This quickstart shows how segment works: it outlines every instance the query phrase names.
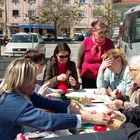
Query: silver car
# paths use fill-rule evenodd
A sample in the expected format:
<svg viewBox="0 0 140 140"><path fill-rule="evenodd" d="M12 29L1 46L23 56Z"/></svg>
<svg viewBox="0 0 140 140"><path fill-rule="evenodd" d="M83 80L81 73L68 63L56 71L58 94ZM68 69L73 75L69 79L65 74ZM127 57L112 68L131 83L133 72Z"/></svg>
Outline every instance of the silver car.
<svg viewBox="0 0 140 140"><path fill-rule="evenodd" d="M14 35L13 36L7 44L4 51L4 55L9 56L20 56L24 53L29 50L41 50L45 55L46 50L45 48L45 44L43 40L41 35L37 33L18 33Z"/></svg>

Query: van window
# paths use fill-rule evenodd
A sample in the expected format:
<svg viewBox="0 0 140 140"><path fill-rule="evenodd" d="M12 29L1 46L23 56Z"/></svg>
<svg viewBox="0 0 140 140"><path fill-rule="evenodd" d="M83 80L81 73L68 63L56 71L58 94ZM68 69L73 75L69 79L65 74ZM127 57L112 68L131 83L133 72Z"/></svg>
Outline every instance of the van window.
<svg viewBox="0 0 140 140"><path fill-rule="evenodd" d="M135 15L135 17L133 27L134 30L132 31L134 32L133 35L134 35L132 39L132 42L140 42L140 12L137 12Z"/></svg>
<svg viewBox="0 0 140 140"><path fill-rule="evenodd" d="M123 29L122 36L122 40L128 43L129 39L130 32L132 24L132 14L127 14L125 20L124 19Z"/></svg>
<svg viewBox="0 0 140 140"><path fill-rule="evenodd" d="M140 11L136 11L138 12L132 12L134 13L127 14L124 22L123 27L122 40L128 43L130 38L130 42L133 43L140 42Z"/></svg>

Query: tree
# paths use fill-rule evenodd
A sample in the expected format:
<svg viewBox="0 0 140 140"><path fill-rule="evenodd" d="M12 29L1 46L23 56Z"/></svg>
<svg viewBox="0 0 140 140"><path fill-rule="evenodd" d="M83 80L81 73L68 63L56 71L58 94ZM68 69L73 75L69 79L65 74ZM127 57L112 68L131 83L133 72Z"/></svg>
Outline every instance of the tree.
<svg viewBox="0 0 140 140"><path fill-rule="evenodd" d="M66 29L71 27L71 26L79 21L80 21L81 17L79 13L80 13L80 9L79 11L80 5L77 3L73 4L73 6L66 4L63 3L63 0L55 0L51 2L45 2L45 4L43 4L40 8L40 17L42 17L43 21L44 19L47 24L53 24L54 26L54 34L56 39L56 35L57 25L59 28Z"/></svg>
<svg viewBox="0 0 140 140"><path fill-rule="evenodd" d="M114 3L114 1L110 0L103 0L102 3L99 4L95 6L92 13L93 13L93 17L97 18L101 18L101 19L105 20L110 27L110 29L112 29L116 27L119 27L120 22L121 18L121 16L124 12L126 8L126 6L124 4L120 3Z"/></svg>

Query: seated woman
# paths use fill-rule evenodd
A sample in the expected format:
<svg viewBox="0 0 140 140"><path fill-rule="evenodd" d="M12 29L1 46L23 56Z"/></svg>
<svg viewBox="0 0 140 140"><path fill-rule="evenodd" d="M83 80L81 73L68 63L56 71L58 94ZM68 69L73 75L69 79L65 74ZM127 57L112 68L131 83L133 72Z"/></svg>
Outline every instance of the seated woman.
<svg viewBox="0 0 140 140"><path fill-rule="evenodd" d="M0 121L1 119L0 128L0 140L11 140L15 139L17 134L21 132L23 126L29 126L37 129L42 131L46 131L46 130L50 131L66 129L72 128L81 127L81 124L88 123L98 123L105 124L110 121L110 116L103 113L97 113L93 111L85 111L81 109L72 106L68 103L58 100L46 98L35 93L34 92L35 87L37 83L36 77L37 75L37 69L35 64L29 59L22 58L18 58L11 62L7 68L5 74L4 79L0 85ZM57 114L53 114L45 112L38 108L41 108L51 110Z"/></svg>
<svg viewBox="0 0 140 140"><path fill-rule="evenodd" d="M127 62L125 56L125 55L121 50L116 48L117 49L112 49L107 52L107 53L102 56L103 60L103 61L99 69L97 79L97 87L103 94L107 94L112 96L114 98L116 97L114 96L120 92L124 94L126 93L126 90L129 85L131 82L131 80L129 78L129 73L128 75L129 67L127 66Z"/></svg>
<svg viewBox="0 0 140 140"><path fill-rule="evenodd" d="M24 58L29 58L34 62L37 67L37 74L41 74L43 70L44 66L45 55L40 51L38 50L30 50L28 51L24 54L23 55ZM42 95L45 95L51 93L55 91L54 89L48 88L49 82L47 82L47 83L42 86L41 87L38 83L37 85L36 83L35 92L40 94Z"/></svg>
<svg viewBox="0 0 140 140"><path fill-rule="evenodd" d="M77 89L79 89L80 85L78 81L77 70L76 71L76 66L75 62L71 61L70 62L70 57L71 51L69 47L66 43L58 43L54 51L54 55L48 60L45 71L43 79L43 84L47 83L45 82L50 82L50 84L48 86L51 88L58 88L60 85L64 85L68 88Z"/></svg>
<svg viewBox="0 0 140 140"><path fill-rule="evenodd" d="M140 59L140 55L136 55L138 56L134 56L130 59L129 64L129 70L128 72L129 76L132 81L131 86L130 84L128 92L125 95L120 93L116 96L117 100L114 100L114 101L110 103L110 107L114 109L119 109L123 107L124 110L131 110L136 106L140 105L140 85L139 87L140 83L140 63L139 65Z"/></svg>

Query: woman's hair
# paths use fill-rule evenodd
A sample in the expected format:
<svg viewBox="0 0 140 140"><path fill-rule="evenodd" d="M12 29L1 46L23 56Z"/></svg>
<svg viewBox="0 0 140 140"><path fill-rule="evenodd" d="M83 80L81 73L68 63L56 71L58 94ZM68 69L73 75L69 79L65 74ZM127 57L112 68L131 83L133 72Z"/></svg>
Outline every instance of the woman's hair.
<svg viewBox="0 0 140 140"><path fill-rule="evenodd" d="M111 49L104 54L102 58L104 59L102 60L106 60L108 58L114 58L115 59L120 58L122 63L122 64L127 65L127 62L125 54L120 50L122 49L114 48L112 49Z"/></svg>
<svg viewBox="0 0 140 140"><path fill-rule="evenodd" d="M58 44L57 45L54 51L54 56L55 58L57 54L61 51L68 51L70 57L71 51L67 43L60 43Z"/></svg>
<svg viewBox="0 0 140 140"><path fill-rule="evenodd" d="M45 60L45 56L41 51L37 50L30 50L28 51L24 54L23 55L24 58L29 58L35 63L42 62L40 61Z"/></svg>
<svg viewBox="0 0 140 140"><path fill-rule="evenodd" d="M37 69L34 63L31 59L26 59L22 57L17 59L16 59L10 63L6 70L4 78L0 86L0 94L2 94L4 92L8 93L12 92L18 94L22 94L23 89L25 89L33 83L36 77L36 73Z"/></svg>
<svg viewBox="0 0 140 140"><path fill-rule="evenodd" d="M109 28L109 26L102 20L95 20L97 21L93 21L91 24L93 32L97 31L97 30L107 27L105 28Z"/></svg>
<svg viewBox="0 0 140 140"><path fill-rule="evenodd" d="M135 69L136 68L140 69L140 55L135 56L131 57L128 63L128 65L135 65Z"/></svg>

